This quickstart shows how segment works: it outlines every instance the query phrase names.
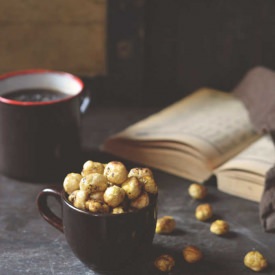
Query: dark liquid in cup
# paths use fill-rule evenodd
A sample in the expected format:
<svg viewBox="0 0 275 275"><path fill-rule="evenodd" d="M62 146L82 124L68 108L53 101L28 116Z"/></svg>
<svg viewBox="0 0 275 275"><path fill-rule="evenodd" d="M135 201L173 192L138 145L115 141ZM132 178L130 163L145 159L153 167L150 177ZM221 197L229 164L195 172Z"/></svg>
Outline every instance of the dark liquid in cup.
<svg viewBox="0 0 275 275"><path fill-rule="evenodd" d="M41 102L57 100L64 98L68 96L67 94L55 90L45 89L19 89L21 90L16 90L3 95L3 97L8 99L25 102Z"/></svg>

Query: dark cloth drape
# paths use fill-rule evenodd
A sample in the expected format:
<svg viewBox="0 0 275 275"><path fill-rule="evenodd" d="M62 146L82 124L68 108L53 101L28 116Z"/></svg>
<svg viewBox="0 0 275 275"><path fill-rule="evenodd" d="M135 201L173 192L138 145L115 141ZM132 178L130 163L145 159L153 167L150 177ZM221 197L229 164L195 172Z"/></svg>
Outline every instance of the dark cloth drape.
<svg viewBox="0 0 275 275"><path fill-rule="evenodd" d="M263 67L257 67L250 70L236 87L233 91L233 94L242 100L249 113L251 121L255 128L259 133L263 133L267 132L270 133L275 145L275 72ZM266 176L264 189L261 200L259 204L259 213L260 221L265 231L270 232L275 231L275 164L268 172Z"/></svg>

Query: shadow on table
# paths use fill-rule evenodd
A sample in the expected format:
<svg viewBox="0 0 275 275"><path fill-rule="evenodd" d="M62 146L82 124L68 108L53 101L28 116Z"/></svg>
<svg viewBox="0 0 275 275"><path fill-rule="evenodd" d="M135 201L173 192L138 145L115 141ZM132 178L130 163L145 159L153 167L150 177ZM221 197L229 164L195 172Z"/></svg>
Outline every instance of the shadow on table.
<svg viewBox="0 0 275 275"><path fill-rule="evenodd" d="M102 272L96 273L102 275L150 275L159 275L165 273L160 271L154 266L154 262L159 255L167 254L173 257L175 261L175 265L171 271L164 274L202 274L221 275L219 274L228 275L232 273L226 271L223 263L207 261L206 259L203 259L199 262L192 264L185 262L182 256L182 251L175 249L169 248L159 245L153 244L151 248L147 250L144 254L138 256L134 261L130 263L123 269L118 271Z"/></svg>

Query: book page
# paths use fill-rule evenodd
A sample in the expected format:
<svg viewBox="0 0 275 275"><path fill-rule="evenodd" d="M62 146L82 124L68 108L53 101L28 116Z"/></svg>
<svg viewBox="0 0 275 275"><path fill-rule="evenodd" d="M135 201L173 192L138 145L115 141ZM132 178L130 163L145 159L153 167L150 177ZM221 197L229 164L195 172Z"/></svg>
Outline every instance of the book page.
<svg viewBox="0 0 275 275"><path fill-rule="evenodd" d="M273 143L271 138L269 135L265 135L244 150L239 154L234 157L217 169L215 173L221 173L228 170L242 170L261 175L261 176L265 176L266 172L275 164L275 151Z"/></svg>
<svg viewBox="0 0 275 275"><path fill-rule="evenodd" d="M256 184L253 182L242 179L240 179L236 180L235 178L225 177L224 178L222 174L218 176L218 180L221 184L218 185L218 190L238 197L257 202L259 202L263 193L264 185Z"/></svg>
<svg viewBox="0 0 275 275"><path fill-rule="evenodd" d="M155 114L129 127L113 138L121 138L126 140L145 141L172 141L184 143L194 148L212 160L214 166L221 162L221 159L225 160L238 152L258 137L249 120L248 114L241 101L240 101L230 94L210 89L205 88L198 91Z"/></svg>
<svg viewBox="0 0 275 275"><path fill-rule="evenodd" d="M255 173L251 173L244 170L223 170L222 173L219 173L216 175L221 176L222 174L223 179L228 179L228 178L236 181L236 183L243 180L256 184L261 185L263 186L265 181L265 177L262 175ZM224 182L219 180L218 185L224 185Z"/></svg>

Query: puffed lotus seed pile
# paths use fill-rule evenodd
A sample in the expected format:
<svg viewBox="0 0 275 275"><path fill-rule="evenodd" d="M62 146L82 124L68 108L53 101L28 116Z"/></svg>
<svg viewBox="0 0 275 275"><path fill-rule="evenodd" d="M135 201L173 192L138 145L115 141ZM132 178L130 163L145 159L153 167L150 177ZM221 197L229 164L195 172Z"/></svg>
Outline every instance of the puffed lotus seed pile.
<svg viewBox="0 0 275 275"><path fill-rule="evenodd" d="M176 222L174 218L171 216L164 216L164 217L157 219L156 227L155 232L158 234L169 234L173 232L176 226Z"/></svg>
<svg viewBox="0 0 275 275"><path fill-rule="evenodd" d="M247 253L244 258L244 265L254 271L257 272L264 270L268 265L268 263L264 256L259 252L257 251L251 251Z"/></svg>
<svg viewBox="0 0 275 275"><path fill-rule="evenodd" d="M226 221L222 220L217 220L213 222L210 227L210 231L215 234L218 235L223 235L228 233L229 229L229 225Z"/></svg>
<svg viewBox="0 0 275 275"><path fill-rule="evenodd" d="M246 254L243 260L245 266L250 269L256 272L260 272L268 267L268 263L266 259L259 251L253 250ZM176 222L172 216L165 216L158 219L155 232L159 234L169 234L173 232L176 226ZM198 262L202 260L203 254L201 250L197 247L193 245L189 245L182 250L182 256L184 260L188 263L193 264ZM157 269L163 272L170 272L175 265L175 260L171 255L165 254L155 259L154 264ZM199 204L196 208L195 214L196 220L202 221L206 221L213 217L213 212L212 207L209 203ZM229 231L230 227L227 221L223 220L216 220L210 224L210 232L217 235L226 235ZM207 194L207 188L200 184L194 183L189 186L188 191L189 194L193 199L200 200L205 198ZM134 174L139 174L136 170Z"/></svg>
<svg viewBox="0 0 275 275"><path fill-rule="evenodd" d="M212 207L210 204L206 203L204 204L202 204L198 205L195 211L195 216L197 219L201 221L205 221L209 219L213 216L213 212Z"/></svg>
<svg viewBox="0 0 275 275"><path fill-rule="evenodd" d="M71 173L66 176L63 183L64 190L68 195L68 200L76 207L83 210L87 210L93 213L108 213L117 214L134 211L148 206L152 197L158 193L158 188L153 176L152 171L148 168L133 168L128 172L124 164L118 161L112 161L106 164L100 163L89 160L84 163L81 173Z"/></svg>
<svg viewBox="0 0 275 275"><path fill-rule="evenodd" d="M194 199L199 200L201 200L205 198L207 194L207 189L204 185L196 183L194 183L189 186L188 191L189 195Z"/></svg>
<svg viewBox="0 0 275 275"><path fill-rule="evenodd" d="M164 255L160 255L154 262L155 267L161 271L164 272L168 272L172 270L175 265L175 261L173 257L172 256L167 254L162 254Z"/></svg>
<svg viewBox="0 0 275 275"><path fill-rule="evenodd" d="M198 247L192 245L188 245L190 246L185 247L182 252L183 257L186 262L191 263L195 263L201 260L203 256L202 252L201 251Z"/></svg>

